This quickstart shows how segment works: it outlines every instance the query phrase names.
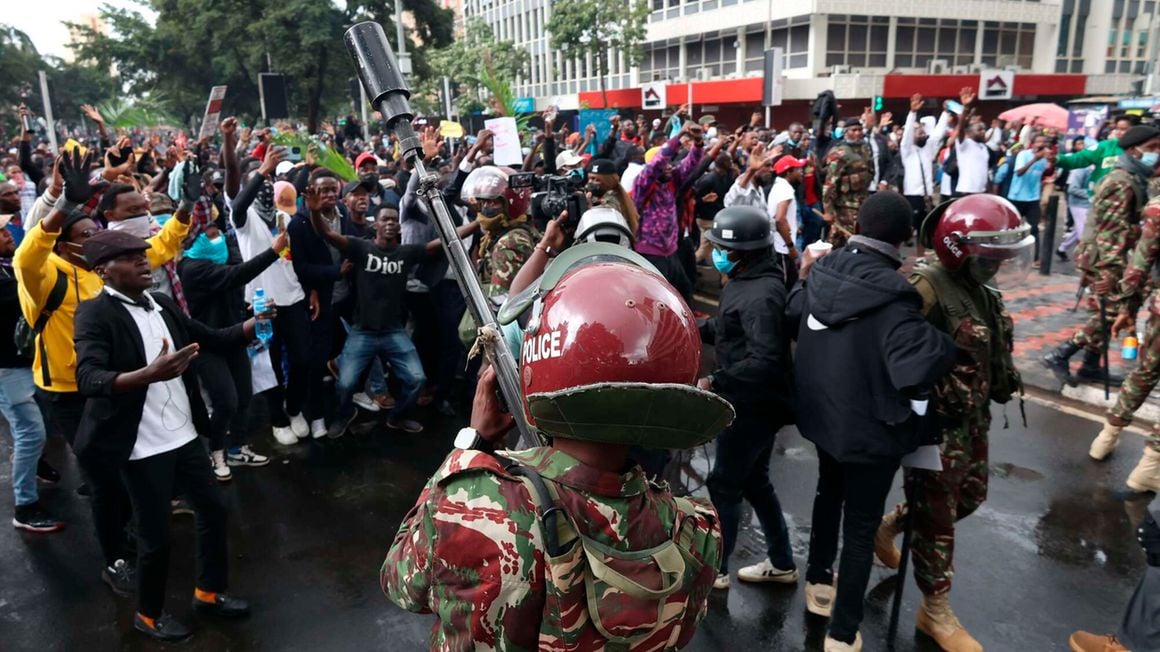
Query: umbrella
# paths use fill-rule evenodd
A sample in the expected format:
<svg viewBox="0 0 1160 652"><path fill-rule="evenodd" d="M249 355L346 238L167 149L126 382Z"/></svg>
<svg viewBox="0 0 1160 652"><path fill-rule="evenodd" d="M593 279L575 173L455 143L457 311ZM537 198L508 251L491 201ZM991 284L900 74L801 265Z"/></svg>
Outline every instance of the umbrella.
<svg viewBox="0 0 1160 652"><path fill-rule="evenodd" d="M1033 119L1038 118L1036 125L1052 127L1063 132L1068 128L1069 110L1052 103L1036 103L1021 106L1011 109L1000 114L999 118L1008 121L1018 120L1026 124L1031 124Z"/></svg>

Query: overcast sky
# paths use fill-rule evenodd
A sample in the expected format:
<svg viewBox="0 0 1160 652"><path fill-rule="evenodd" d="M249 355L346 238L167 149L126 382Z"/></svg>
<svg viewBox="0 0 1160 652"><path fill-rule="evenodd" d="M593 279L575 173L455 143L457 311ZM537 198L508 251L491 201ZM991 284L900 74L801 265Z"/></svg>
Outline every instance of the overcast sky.
<svg viewBox="0 0 1160 652"><path fill-rule="evenodd" d="M68 30L61 21L77 22L80 16L88 14L97 14L102 4L141 10L140 5L128 0L23 0L12 0L5 3L5 8L0 17L0 22L10 24L28 34L41 54L64 57L67 53Z"/></svg>

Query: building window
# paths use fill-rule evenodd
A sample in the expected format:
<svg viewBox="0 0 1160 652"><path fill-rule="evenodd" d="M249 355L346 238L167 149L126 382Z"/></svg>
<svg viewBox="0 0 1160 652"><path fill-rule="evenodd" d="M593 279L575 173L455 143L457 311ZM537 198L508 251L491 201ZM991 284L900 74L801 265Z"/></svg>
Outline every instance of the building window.
<svg viewBox="0 0 1160 652"><path fill-rule="evenodd" d="M945 60L948 66L962 66L974 63L975 47L979 26L977 21L942 19L919 19L899 17L896 32L895 66L902 68L924 68L933 60ZM987 42L983 49L987 51Z"/></svg>
<svg viewBox="0 0 1160 652"><path fill-rule="evenodd" d="M983 30L983 54L981 63L998 67L1015 66L1031 68L1034 50L1035 28L1034 23L1001 23L986 21Z"/></svg>

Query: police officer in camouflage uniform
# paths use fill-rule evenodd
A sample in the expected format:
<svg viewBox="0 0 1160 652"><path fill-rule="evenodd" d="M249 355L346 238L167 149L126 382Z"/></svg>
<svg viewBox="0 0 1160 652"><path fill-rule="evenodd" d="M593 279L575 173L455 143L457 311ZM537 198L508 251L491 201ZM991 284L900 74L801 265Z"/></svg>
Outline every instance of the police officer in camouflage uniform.
<svg viewBox="0 0 1160 652"><path fill-rule="evenodd" d="M843 141L835 145L826 155L824 161L825 176L822 194L822 201L825 221L829 226L829 241L836 249L845 246L847 239L856 233L858 210L869 194L873 178L872 151L865 137L863 124L855 118L847 122L842 135Z"/></svg>
<svg viewBox="0 0 1160 652"><path fill-rule="evenodd" d="M1076 264L1082 275L1081 283L1090 288L1099 301L1105 302L1107 319L1112 319L1127 306L1120 305L1115 289L1123 274L1128 259L1140 235L1140 215L1147 198L1147 185L1152 173L1151 168L1140 161L1145 152L1154 151L1160 135L1160 129L1141 125L1130 128L1118 141L1124 150L1112 171L1096 187L1084 235L1076 252ZM1075 381L1070 372L1069 360L1080 348L1084 350L1084 363L1075 375L1078 379L1099 382L1105 378L1100 356L1107 340L1106 326L1097 311L1071 339L1043 358L1043 364L1052 370L1061 383L1074 385ZM1108 375L1110 380L1118 384L1124 379Z"/></svg>
<svg viewBox="0 0 1160 652"><path fill-rule="evenodd" d="M1160 254L1160 197L1155 197L1144 205L1141 215L1141 235L1118 287L1111 293L1111 300L1121 308L1112 327L1113 335L1128 329L1134 330L1136 312L1144 304L1149 312L1142 348L1137 367L1125 378L1115 405L1108 411L1103 429L1092 443L1088 454L1094 459L1103 460L1114 450L1122 431L1131 421L1134 413L1146 399L1160 379L1160 296L1154 291L1148 302L1144 301L1152 270ZM1127 485L1135 491L1160 491L1160 427L1155 427L1139 463L1128 479ZM1160 132L1140 145L1126 149L1112 175L1122 169L1135 171L1141 174L1152 174L1160 154ZM1142 201L1143 197L1135 194L1151 192L1146 186L1135 185L1128 191L1134 193L1131 202Z"/></svg>
<svg viewBox="0 0 1160 652"><path fill-rule="evenodd" d="M932 404L941 425L941 472L913 471L917 500L908 510L914 520L913 537L914 575L924 597L917 616L916 628L934 639L944 651L955 652L981 651L982 647L960 623L949 606L956 522L972 514L986 499L988 475L988 438L991 402L1006 403L1023 387L1013 361L1013 323L995 287L1016 284L1029 269L1034 255L1034 238L1016 208L1002 197L980 194L966 196L941 207L925 220L921 234L926 246L934 248L939 262L916 268L910 278L923 300L923 311L930 322L954 338L960 353L951 372L935 386ZM884 518L875 540L875 554L889 567L898 567L899 555L892 540L900 531L908 508L904 502Z"/></svg>
<svg viewBox="0 0 1160 652"><path fill-rule="evenodd" d="M488 296L503 296L521 267L531 255L539 236L527 216L531 197L526 189L511 189L508 183L509 171L504 168L489 166L476 169L465 180L462 191L462 198L475 206L483 233L477 253L479 280Z"/></svg>
<svg viewBox="0 0 1160 652"><path fill-rule="evenodd" d="M404 609L436 615L430 647L439 650L672 650L687 645L703 615L721 554L720 530L713 506L700 500L675 497L666 485L650 483L628 455L629 444L682 449L705 443L731 421L734 412L725 400L693 386L699 370L701 347L693 313L647 261L578 263L572 251L597 244L573 246L552 263L530 291L534 298L520 351L525 413L531 424L553 439L550 446L518 451L489 452L512 426L512 418L498 407L494 372L489 368L478 383L470 428L461 432L454 450L432 477L401 526L381 570L381 584L389 598Z"/></svg>

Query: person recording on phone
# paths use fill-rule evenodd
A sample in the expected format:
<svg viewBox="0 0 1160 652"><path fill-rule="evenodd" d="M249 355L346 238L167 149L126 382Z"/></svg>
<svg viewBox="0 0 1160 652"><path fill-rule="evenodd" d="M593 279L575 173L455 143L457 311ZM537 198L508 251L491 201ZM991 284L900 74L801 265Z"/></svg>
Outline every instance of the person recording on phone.
<svg viewBox="0 0 1160 652"><path fill-rule="evenodd" d="M244 347L255 335L255 318L218 330L187 317L173 300L163 294L146 292L152 286L147 241L122 231L101 231L84 240L82 256L104 283L104 289L76 309L77 388L87 399L75 446L76 454L85 466L119 469L133 506L137 525L137 609L133 627L154 639L169 641L187 639L193 632L164 611L170 548L169 534L170 502L178 486L195 511L197 538L197 577L192 604L196 610L223 617L239 617L249 614L248 603L227 594L226 509L197 433L211 428L193 364L202 346L222 353Z"/></svg>

